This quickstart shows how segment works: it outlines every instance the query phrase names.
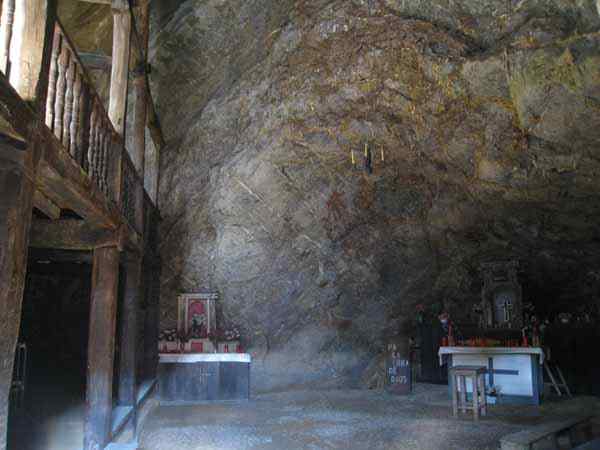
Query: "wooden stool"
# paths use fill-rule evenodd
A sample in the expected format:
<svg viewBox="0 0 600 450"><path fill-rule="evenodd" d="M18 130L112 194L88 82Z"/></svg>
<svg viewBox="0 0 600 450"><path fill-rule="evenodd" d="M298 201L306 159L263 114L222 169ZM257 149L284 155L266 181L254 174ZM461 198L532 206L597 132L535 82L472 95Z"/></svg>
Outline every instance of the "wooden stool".
<svg viewBox="0 0 600 450"><path fill-rule="evenodd" d="M475 421L479 420L479 414L481 409L481 415L485 416L487 412L487 404L485 382L485 375L487 371L486 367L480 366L455 366L450 369L450 374L452 385L452 393L453 415L457 417L459 408L464 414L469 409L473 410ZM473 387L473 397L471 402L467 402L466 381L467 378L471 378Z"/></svg>

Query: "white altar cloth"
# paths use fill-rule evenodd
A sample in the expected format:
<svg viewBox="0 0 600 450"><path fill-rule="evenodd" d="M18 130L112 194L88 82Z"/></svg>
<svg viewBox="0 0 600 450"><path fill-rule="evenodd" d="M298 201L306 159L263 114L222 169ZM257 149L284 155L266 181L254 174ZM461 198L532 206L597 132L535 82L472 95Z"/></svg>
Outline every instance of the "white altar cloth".
<svg viewBox="0 0 600 450"><path fill-rule="evenodd" d="M438 354L441 366L443 363L443 355L461 354L494 355L519 354L523 354L538 355L540 365L543 364L545 355L543 349L538 347L476 347L455 346L451 347L440 347Z"/></svg>
<svg viewBox="0 0 600 450"><path fill-rule="evenodd" d="M251 355L246 353L183 353L179 354L175 353L159 353L159 363L187 363L210 362L230 362L251 363Z"/></svg>

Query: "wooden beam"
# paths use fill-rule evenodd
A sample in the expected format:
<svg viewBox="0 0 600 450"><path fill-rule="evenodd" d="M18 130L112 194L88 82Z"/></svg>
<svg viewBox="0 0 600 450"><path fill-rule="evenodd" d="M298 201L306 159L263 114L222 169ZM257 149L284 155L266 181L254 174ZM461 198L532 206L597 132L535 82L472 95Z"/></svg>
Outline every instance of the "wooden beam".
<svg viewBox="0 0 600 450"><path fill-rule="evenodd" d="M145 291L147 296L146 301L146 312L144 328L144 373L146 378L155 378L157 374L158 362L159 358L158 351L158 342L160 307L160 291L161 263L160 259L146 258L144 262L144 281L147 287Z"/></svg>
<svg viewBox="0 0 600 450"><path fill-rule="evenodd" d="M95 249L93 255L92 286L88 348L88 366L86 396L86 415L84 427L84 450L93 450L104 449L109 442L111 433L115 330L117 305L119 270L119 251L117 247L104 247Z"/></svg>
<svg viewBox="0 0 600 450"><path fill-rule="evenodd" d="M142 299L142 284L141 280L142 272L140 256L128 255L128 259L124 260L125 274L125 285L120 327L120 360L118 399L119 405L134 407L134 417L129 421L133 436L135 436L136 424L136 417L135 412L137 401L136 363L137 359L138 323L138 313Z"/></svg>
<svg viewBox="0 0 600 450"><path fill-rule="evenodd" d="M115 129L119 135L123 136L125 126L128 84L128 78L130 51L131 29L131 13L128 9L124 10L122 0L113 0L113 39L112 62L109 109L109 117Z"/></svg>
<svg viewBox="0 0 600 450"><path fill-rule="evenodd" d="M146 81L148 88L148 92L147 96L149 108L148 112L147 125L154 143L157 149L162 149L165 144L160 122L158 115L155 109L154 102L152 94L150 90L148 81Z"/></svg>
<svg viewBox="0 0 600 450"><path fill-rule="evenodd" d="M30 245L28 252L28 259L29 263L42 263L46 262L57 263L92 264L93 262L93 253L90 251L66 250L58 249L38 248Z"/></svg>
<svg viewBox="0 0 600 450"><path fill-rule="evenodd" d="M6 449L9 404L15 352L21 319L21 310L27 263L27 253L37 172L43 149L43 139L33 110L22 99L28 100L39 113L44 114L51 49L50 45L56 10L55 0L40 0L33 2L20 0L16 5L15 14L19 14L21 46L20 58L8 72L15 80L19 93L12 87L4 73L0 79L0 108L3 122L11 125L2 128L11 139L21 138L28 143L25 151L2 142L0 149L0 361L0 450Z"/></svg>
<svg viewBox="0 0 600 450"><path fill-rule="evenodd" d="M19 334L22 301L27 263L27 251L29 240L36 171L41 152L41 147L38 139L33 139L25 152L5 145L0 146L0 313L0 384L0 449L6 448L9 401L13 368L14 354Z"/></svg>
<svg viewBox="0 0 600 450"><path fill-rule="evenodd" d="M18 60L13 62L10 77L11 82L23 100L32 102L37 112L43 117L45 112L53 34L56 15L56 0L43 0L37 1L17 0L16 14L23 26L18 30L21 42Z"/></svg>
<svg viewBox="0 0 600 450"><path fill-rule="evenodd" d="M18 132L17 134L9 123L2 117L0 117L0 142L12 147L24 150L27 148L27 143L19 137Z"/></svg>
<svg viewBox="0 0 600 450"><path fill-rule="evenodd" d="M95 227L85 221L72 219L54 220L44 220L38 219L33 222L31 233L31 246L38 248L52 248L70 250L91 250L96 247L110 245L119 245L120 239L118 230Z"/></svg>
<svg viewBox="0 0 600 450"><path fill-rule="evenodd" d="M49 199L43 194L40 191L36 190L34 197L34 207L39 210L51 219L59 219L61 212L61 208Z"/></svg>
<svg viewBox="0 0 600 450"><path fill-rule="evenodd" d="M120 210L108 200L106 196L76 162L63 149L62 145L48 129L44 126L45 136L45 152L39 169L38 188L43 191L45 195L60 205L67 205L79 215L95 225L106 228L115 228L121 225L123 219Z"/></svg>
<svg viewBox="0 0 600 450"><path fill-rule="evenodd" d="M15 13L16 5L15 0L5 0L3 4L0 4L2 7L1 11L0 36L0 70L9 76L11 69L11 52L10 52L13 34Z"/></svg>
<svg viewBox="0 0 600 450"><path fill-rule="evenodd" d="M88 3L93 3L105 5L111 5L111 0L78 0L80 1Z"/></svg>
<svg viewBox="0 0 600 450"><path fill-rule="evenodd" d="M22 99L18 93L10 83L7 77L0 71L0 115L2 118L12 130L11 136L27 142L30 134L30 124L37 122L37 117L33 109L26 103Z"/></svg>
<svg viewBox="0 0 600 450"><path fill-rule="evenodd" d="M140 178L144 181L145 171L146 152L145 133L148 103L147 102L146 72L147 62L147 54L149 23L148 4L144 2L136 9L137 15L137 30L140 34L140 39L141 51L136 52L133 82L135 90L134 120L133 127L133 161Z"/></svg>
<svg viewBox="0 0 600 450"><path fill-rule="evenodd" d="M148 77L148 71L145 69L144 81L147 91L147 100L148 104L147 115L147 125L156 148L159 150L164 147L165 143L158 115L156 111ZM134 56L138 59L143 59L147 61L147 57L144 58L144 55L147 51L147 42L144 46L147 38L142 33L141 27L137 23L136 19L133 15L133 1L129 0L130 8L132 19L132 49Z"/></svg>
<svg viewBox="0 0 600 450"><path fill-rule="evenodd" d="M112 63L112 58L107 55L97 53L93 53L79 52L78 54L80 59L85 66L89 70L107 70L111 69Z"/></svg>

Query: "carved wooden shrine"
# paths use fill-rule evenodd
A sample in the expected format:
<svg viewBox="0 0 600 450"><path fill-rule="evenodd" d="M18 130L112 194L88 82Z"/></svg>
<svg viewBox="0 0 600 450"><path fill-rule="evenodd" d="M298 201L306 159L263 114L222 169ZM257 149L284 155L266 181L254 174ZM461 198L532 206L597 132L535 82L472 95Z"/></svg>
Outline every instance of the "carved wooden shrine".
<svg viewBox="0 0 600 450"><path fill-rule="evenodd" d="M520 329L523 324L522 289L517 277L518 261L512 259L511 261L489 262L481 264L480 269L483 276L482 301L481 307L483 314L483 328L492 328Z"/></svg>

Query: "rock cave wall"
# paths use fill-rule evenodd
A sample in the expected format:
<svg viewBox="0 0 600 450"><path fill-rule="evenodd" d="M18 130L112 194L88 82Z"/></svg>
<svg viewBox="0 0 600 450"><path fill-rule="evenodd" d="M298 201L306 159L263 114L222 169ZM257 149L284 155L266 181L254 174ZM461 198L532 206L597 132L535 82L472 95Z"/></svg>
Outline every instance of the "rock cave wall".
<svg viewBox="0 0 600 450"><path fill-rule="evenodd" d="M597 309L600 287L600 183L600 6L592 0L468 0L461 2L442 0L297 1L289 0L188 0L184 2L155 2L151 44L152 82L167 143L162 155L160 194L163 269L161 327L176 326L176 294L204 289L219 290L222 321L240 326L246 346L254 356L253 383L258 390L307 383L356 385L389 336L413 333L415 305L440 303L456 317L467 316L480 294L479 262L512 257L521 260L531 297L559 284L567 302L583 302ZM365 143L373 150L373 174L362 169L362 153ZM350 163L353 150L358 165Z"/></svg>

